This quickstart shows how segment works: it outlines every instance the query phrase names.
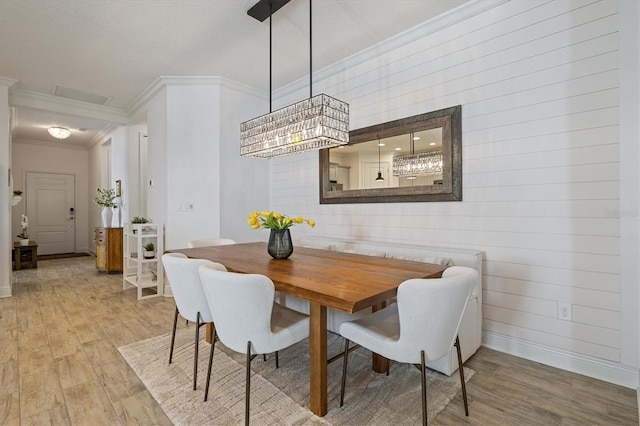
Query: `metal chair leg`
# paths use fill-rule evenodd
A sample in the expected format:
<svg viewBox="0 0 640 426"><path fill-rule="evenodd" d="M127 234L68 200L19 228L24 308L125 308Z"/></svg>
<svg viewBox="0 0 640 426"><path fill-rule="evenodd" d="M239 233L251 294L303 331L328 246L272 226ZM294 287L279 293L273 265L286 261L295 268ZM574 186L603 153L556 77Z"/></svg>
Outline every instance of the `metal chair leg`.
<svg viewBox="0 0 640 426"><path fill-rule="evenodd" d="M176 306L175 310L173 326L172 336L170 348L169 363L170 365L172 362L172 356L174 348L175 339L177 323L177 320L179 312L177 306Z"/></svg>
<svg viewBox="0 0 640 426"><path fill-rule="evenodd" d="M425 355L424 350L421 353L421 362L420 366L421 376L422 398L422 402L423 426L427 426L427 393L425 365Z"/></svg>
<svg viewBox="0 0 640 426"><path fill-rule="evenodd" d="M279 353L277 350L275 353L275 357L276 369L280 368L279 367Z"/></svg>
<svg viewBox="0 0 640 426"><path fill-rule="evenodd" d="M345 348L343 358L343 367L341 383L340 403L340 407L344 406L343 405L345 388L346 376L348 357L349 347L349 340L345 338Z"/></svg>
<svg viewBox="0 0 640 426"><path fill-rule="evenodd" d="M463 366L459 338L460 337L456 336L456 340L453 346L456 346L457 352L458 362L460 375L461 385L465 411L465 416L469 416L467 396L464 375Z"/></svg>
<svg viewBox="0 0 640 426"><path fill-rule="evenodd" d="M249 424L249 419L250 397L250 389L251 359L251 342L249 341L247 342L246 365L246 381L245 404L245 425L248 426Z"/></svg>
<svg viewBox="0 0 640 426"><path fill-rule="evenodd" d="M215 343L217 338L217 334L214 326L213 332L213 336L210 351L207 376L205 390L204 401L206 402L208 398L208 394L210 382L211 373L212 369L212 359L213 361Z"/></svg>
<svg viewBox="0 0 640 426"><path fill-rule="evenodd" d="M200 317L200 312L197 312L197 315L195 331L195 342L194 359L193 386L193 390L195 390L197 386L197 367L198 359L199 339L199 335L200 321L201 315Z"/></svg>

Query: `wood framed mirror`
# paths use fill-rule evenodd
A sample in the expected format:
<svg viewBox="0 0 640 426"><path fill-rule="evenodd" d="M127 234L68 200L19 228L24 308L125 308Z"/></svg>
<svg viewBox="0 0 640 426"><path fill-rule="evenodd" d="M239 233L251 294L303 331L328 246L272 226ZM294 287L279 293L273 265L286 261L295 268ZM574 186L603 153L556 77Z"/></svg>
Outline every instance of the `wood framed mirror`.
<svg viewBox="0 0 640 426"><path fill-rule="evenodd" d="M461 105L350 131L350 143L344 147L320 150L319 158L320 184L320 204L345 203L376 203L444 201L458 201L462 200L461 115Z"/></svg>

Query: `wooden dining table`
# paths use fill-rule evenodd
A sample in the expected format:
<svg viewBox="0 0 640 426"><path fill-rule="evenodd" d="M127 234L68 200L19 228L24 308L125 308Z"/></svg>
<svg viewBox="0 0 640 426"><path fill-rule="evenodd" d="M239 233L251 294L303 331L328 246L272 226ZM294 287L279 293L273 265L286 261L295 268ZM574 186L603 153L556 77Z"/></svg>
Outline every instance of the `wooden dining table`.
<svg viewBox="0 0 640 426"><path fill-rule="evenodd" d="M324 416L327 411L327 307L351 314L369 307L375 311L384 307L387 300L395 296L399 285L405 280L413 278L436 278L441 276L446 266L413 261L310 248L296 247L289 259L273 259L267 252L266 243L244 243L230 245L168 250L174 253L182 253L191 258L205 259L221 263L231 272L261 274L267 276L273 281L276 291L307 300L310 306L309 342L310 358L310 410L318 416ZM386 371L386 359L377 356L374 360L373 370L380 372Z"/></svg>

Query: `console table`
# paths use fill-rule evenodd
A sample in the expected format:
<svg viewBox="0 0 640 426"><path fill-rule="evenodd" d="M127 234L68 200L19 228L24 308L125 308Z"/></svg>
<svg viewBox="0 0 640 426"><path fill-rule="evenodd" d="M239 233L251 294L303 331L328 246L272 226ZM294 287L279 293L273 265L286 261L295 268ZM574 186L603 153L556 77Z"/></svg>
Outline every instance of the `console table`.
<svg viewBox="0 0 640 426"><path fill-rule="evenodd" d="M20 242L14 242L14 270L19 270L27 268L37 268L37 248L38 246L36 241L30 240L28 245L21 245Z"/></svg>

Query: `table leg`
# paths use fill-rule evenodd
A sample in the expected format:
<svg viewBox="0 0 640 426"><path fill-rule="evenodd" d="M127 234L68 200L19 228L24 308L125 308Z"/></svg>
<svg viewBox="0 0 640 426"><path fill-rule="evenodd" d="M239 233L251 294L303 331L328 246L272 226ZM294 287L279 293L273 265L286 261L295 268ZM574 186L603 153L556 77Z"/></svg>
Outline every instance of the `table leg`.
<svg viewBox="0 0 640 426"><path fill-rule="evenodd" d="M380 373L386 373L388 366L389 362L387 358L381 356L375 353L372 353L372 368L375 372ZM382 303L372 306L372 312L375 312L386 307L386 302L382 302Z"/></svg>
<svg viewBox="0 0 640 426"><path fill-rule="evenodd" d="M314 303L310 303L310 331L309 335L310 351L310 408L313 413L319 416L324 416L327 412L327 307Z"/></svg>
<svg viewBox="0 0 640 426"><path fill-rule="evenodd" d="M21 268L21 261L20 263L21 255L21 249L18 247L17 246L14 250L15 264L15 270L20 270Z"/></svg>
<svg viewBox="0 0 640 426"><path fill-rule="evenodd" d="M211 344L211 343L213 339L213 324L211 323L207 323L206 326L206 341Z"/></svg>

